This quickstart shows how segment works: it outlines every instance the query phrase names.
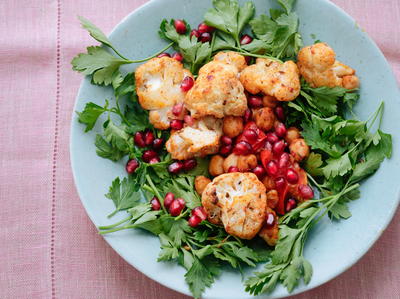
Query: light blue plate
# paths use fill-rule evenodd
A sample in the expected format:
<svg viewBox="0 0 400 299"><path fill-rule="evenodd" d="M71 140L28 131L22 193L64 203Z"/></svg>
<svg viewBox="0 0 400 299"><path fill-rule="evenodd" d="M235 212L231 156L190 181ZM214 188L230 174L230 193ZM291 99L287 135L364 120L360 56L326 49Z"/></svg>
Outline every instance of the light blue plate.
<svg viewBox="0 0 400 299"><path fill-rule="evenodd" d="M377 173L362 185L362 198L349 204L353 215L349 220L331 223L327 218L314 228L306 243L305 256L313 264L314 274L309 285L300 285L293 294L305 291L327 282L347 269L360 259L379 237L392 218L399 202L399 184L400 154L398 143L400 139L399 121L400 109L400 94L390 67L381 52L370 38L357 25L353 19L333 4L325 0L299 1L296 9L301 21L300 29L306 45L314 42L313 37L328 43L335 49L339 60L355 68L361 80L361 99L355 109L356 114L363 120L377 108L381 100L385 100L385 113L382 127L384 131L393 135L394 154L390 161L385 161ZM98 157L95 152L94 140L95 134L101 130L101 120L94 130L85 134L74 113L72 124L70 151L75 183L85 209L96 226L114 223L126 215L122 212L111 220L106 217L113 209L113 203L104 197L112 180L118 176L125 177L124 162L116 163ZM211 0L155 0L149 2L126 17L114 30L110 36L113 43L125 56L136 59L147 57L165 46L165 42L159 39L157 33L160 22L163 18L184 18L194 25L200 23L205 12L211 5ZM105 239L126 261L152 279L172 289L190 295L189 291L184 281L184 269L173 263L156 262L160 247L158 238L140 230L129 230L106 235ZM226 270L211 288L205 292L204 298L251 298L249 294L245 292L240 274L232 270ZM86 102L91 101L103 106L105 98L112 99L112 90L91 85L87 77L82 83L76 102L75 110L82 111ZM262 0L255 0L258 14L267 12L274 1ZM289 295L282 286L267 298L277 298ZM132 65L124 69L130 71L137 66Z"/></svg>

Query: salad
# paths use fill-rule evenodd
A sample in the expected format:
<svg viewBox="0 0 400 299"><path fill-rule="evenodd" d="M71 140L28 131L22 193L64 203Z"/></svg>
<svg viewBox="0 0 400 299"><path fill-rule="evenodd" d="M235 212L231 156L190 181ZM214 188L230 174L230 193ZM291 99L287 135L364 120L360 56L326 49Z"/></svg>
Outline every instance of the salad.
<svg viewBox="0 0 400 299"><path fill-rule="evenodd" d="M73 69L91 78L92 84L114 89L114 99L105 99L102 106L88 101L83 111L77 112L79 122L83 124L85 132L93 130L101 115L105 122L94 140L97 155L108 160L126 162L126 177L113 180L105 196L116 205L109 218L120 212L128 214L126 218L112 225L98 227L101 235L128 229L143 229L160 239L159 262L175 262L186 269L185 280L194 297L199 298L227 266L240 271L264 262L264 267L243 280L245 290L254 295L273 291L278 284L283 284L290 293L302 279L306 285L312 278L312 266L302 254L309 232L326 215L334 222L352 217L347 203L360 198L359 183L374 173L385 158L391 158L392 136L379 130L384 108L383 101L367 120L359 120L352 110L359 98L360 81L354 69L336 59L336 53L328 44L318 40L312 45L304 45L298 29L299 19L293 8L294 0L277 0L280 8L256 16L254 3L247 2L240 6L237 0L215 0L204 16L204 21L193 30L185 19L162 20L157 35L168 43L164 48L147 58L134 60L125 57L100 29L80 16L81 24L101 46L91 46L72 60ZM138 64L133 72L127 73L120 69L124 64Z"/></svg>

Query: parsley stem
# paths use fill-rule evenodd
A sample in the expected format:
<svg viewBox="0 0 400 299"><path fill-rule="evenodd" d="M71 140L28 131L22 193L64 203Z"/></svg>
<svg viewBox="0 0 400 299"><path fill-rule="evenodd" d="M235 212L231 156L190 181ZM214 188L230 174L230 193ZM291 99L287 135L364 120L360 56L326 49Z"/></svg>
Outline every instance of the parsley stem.
<svg viewBox="0 0 400 299"><path fill-rule="evenodd" d="M173 219L176 221L184 217L188 214L189 210L187 209L186 208L185 212L182 213L178 216Z"/></svg>
<svg viewBox="0 0 400 299"><path fill-rule="evenodd" d="M164 204L164 199L160 194L154 184L152 180L148 174L145 175L146 179L152 189L152 193L157 197L161 204L161 206L165 213L166 212L167 212L165 207Z"/></svg>
<svg viewBox="0 0 400 299"><path fill-rule="evenodd" d="M267 55L255 54L252 53L247 51L242 48L238 47L232 47L236 50L237 50L243 54L243 55L248 56L259 58L266 58L274 61L281 62L282 62L281 60L275 57Z"/></svg>
<svg viewBox="0 0 400 299"><path fill-rule="evenodd" d="M132 220L132 216L131 215L126 218L125 218L118 222L107 226L99 226L98 228L101 230L107 230L113 228L122 224L130 220L131 218Z"/></svg>
<svg viewBox="0 0 400 299"><path fill-rule="evenodd" d="M311 176L307 171L307 176L320 191L323 192L323 190L322 186L318 183L316 181L313 176Z"/></svg>
<svg viewBox="0 0 400 299"><path fill-rule="evenodd" d="M126 60L130 61L129 60L129 59L122 55L114 46L110 45L107 46L111 47L114 52L123 59Z"/></svg>
<svg viewBox="0 0 400 299"><path fill-rule="evenodd" d="M118 231L132 228L136 228L138 226L134 225L125 225L127 226L117 227L113 229L101 231L98 233L102 235Z"/></svg>
<svg viewBox="0 0 400 299"><path fill-rule="evenodd" d="M156 57L170 48L175 43L173 42L172 42L158 52L151 56L143 59L137 60L129 60L129 63L137 63L144 62Z"/></svg>

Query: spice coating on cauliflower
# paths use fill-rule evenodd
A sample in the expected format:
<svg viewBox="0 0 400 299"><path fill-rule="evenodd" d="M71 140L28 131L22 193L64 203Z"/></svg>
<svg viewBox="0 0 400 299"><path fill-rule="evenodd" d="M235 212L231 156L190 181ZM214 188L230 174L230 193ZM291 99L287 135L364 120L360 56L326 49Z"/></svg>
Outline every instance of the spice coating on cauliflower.
<svg viewBox="0 0 400 299"><path fill-rule="evenodd" d="M213 59L214 61L218 61L236 67L236 68L240 73L246 66L247 68L247 63L244 57L236 52L229 51L227 52L220 52L215 55Z"/></svg>
<svg viewBox="0 0 400 299"><path fill-rule="evenodd" d="M218 152L220 144L220 138L222 135L222 121L211 117L206 117L196 120L192 126L187 126L180 130L172 133L166 144L166 148L173 159L184 160L194 157L201 157Z"/></svg>
<svg viewBox="0 0 400 299"><path fill-rule="evenodd" d="M301 74L310 85L312 88L324 86L331 87L339 86L348 89L353 89L359 87L359 79L355 74L355 70L346 65L343 64L336 60L336 55L333 49L324 43L318 43L304 48L299 51L297 64Z"/></svg>
<svg viewBox="0 0 400 299"><path fill-rule="evenodd" d="M257 58L256 63L245 68L241 73L240 80L246 90L251 93L254 94L262 93L273 97L280 101L292 101L299 95L300 91L299 71L296 64L292 61L288 61L284 63L273 61L269 59Z"/></svg>
<svg viewBox="0 0 400 299"><path fill-rule="evenodd" d="M227 233L243 239L252 239L260 230L264 221L267 203L266 196L266 190L264 186L258 179L256 175L252 173L240 173L231 173L223 174L215 178L212 183L208 184L202 195L202 205L206 210L208 215L208 219L211 223L218 224L223 224Z"/></svg>
<svg viewBox="0 0 400 299"><path fill-rule="evenodd" d="M143 109L150 110L149 119L156 129L168 129L170 121L174 117L171 111L172 107L178 103L183 103L186 93L182 91L180 87L182 80L186 77L193 77L189 70L184 69L182 63L172 58L166 57L154 58L137 68L135 76L137 91L139 102Z"/></svg>

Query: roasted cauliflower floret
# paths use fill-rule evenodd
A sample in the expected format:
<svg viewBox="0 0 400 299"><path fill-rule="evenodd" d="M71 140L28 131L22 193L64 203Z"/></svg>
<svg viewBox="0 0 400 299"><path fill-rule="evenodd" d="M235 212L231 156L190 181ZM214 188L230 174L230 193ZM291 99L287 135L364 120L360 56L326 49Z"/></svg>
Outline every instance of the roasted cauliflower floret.
<svg viewBox="0 0 400 299"><path fill-rule="evenodd" d="M234 66L239 71L237 72L241 72L247 65L245 58L241 55L236 52L229 51L227 52L220 52L216 55L215 55L213 60L216 61L222 62L226 64Z"/></svg>
<svg viewBox="0 0 400 299"><path fill-rule="evenodd" d="M239 71L235 65L231 64L227 64L221 61L211 61L205 65L199 70L199 74L194 85L185 97L185 106L191 113L194 118L199 118L207 115L211 115L217 118L222 118L229 115L236 116L242 116L247 108L247 101L243 87L238 78Z"/></svg>
<svg viewBox="0 0 400 299"><path fill-rule="evenodd" d="M173 58L165 57L160 58L153 58L136 69L135 76L137 91L139 102L143 109L150 110L149 119L156 129L168 129L170 121L174 117L170 109L177 103L183 103L186 93L181 90L180 86L183 79L188 76L193 77L189 70L184 69L182 64Z"/></svg>
<svg viewBox="0 0 400 299"><path fill-rule="evenodd" d="M358 78L355 74L355 70L346 65L343 64L336 60L336 55L333 49L324 43L318 43L304 48L299 51L297 64L301 74L311 87L319 87L324 86L333 87L338 86L350 89L356 88L359 86L359 82Z"/></svg>
<svg viewBox="0 0 400 299"><path fill-rule="evenodd" d="M300 89L299 71L296 65L293 61L288 61L284 63L273 61L269 59L257 58L256 63L245 68L241 73L240 80L246 90L251 93L254 94L262 93L273 97L279 101L292 101L299 95Z"/></svg>
<svg viewBox="0 0 400 299"><path fill-rule="evenodd" d="M260 230L264 221L267 203L266 196L266 190L264 186L253 173L237 173L231 173L223 174L217 177L207 186L202 195L202 204L207 212L209 221L215 224L223 224L227 233L243 239L252 239Z"/></svg>
<svg viewBox="0 0 400 299"><path fill-rule="evenodd" d="M183 160L195 157L202 157L207 155L216 153L218 151L220 144L220 138L222 135L222 120L219 120L212 117L206 117L195 121L192 126L187 126L180 130L172 133L166 144L166 149L171 155L173 159Z"/></svg>

